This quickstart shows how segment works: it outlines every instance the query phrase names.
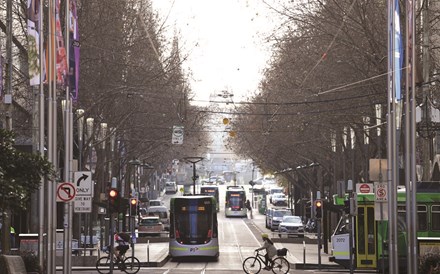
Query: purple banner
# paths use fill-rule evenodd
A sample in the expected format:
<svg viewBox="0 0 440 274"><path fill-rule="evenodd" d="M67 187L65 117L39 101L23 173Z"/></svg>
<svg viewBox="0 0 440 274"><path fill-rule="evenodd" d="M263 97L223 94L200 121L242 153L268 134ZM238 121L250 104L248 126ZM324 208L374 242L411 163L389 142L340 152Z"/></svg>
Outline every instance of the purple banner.
<svg viewBox="0 0 440 274"><path fill-rule="evenodd" d="M394 17L393 28L394 33L393 56L394 60L393 62L394 66L394 70L395 92L396 100L399 101L402 99L401 88L401 80L403 61L403 56L402 38L400 24L400 17L399 0L394 0Z"/></svg>
<svg viewBox="0 0 440 274"><path fill-rule="evenodd" d="M71 96L74 101L77 101L78 97L79 79L79 61L80 55L79 34L78 25L77 8L77 4L76 0L70 0L70 13L69 17L70 19L69 38L70 42L69 49L69 84Z"/></svg>

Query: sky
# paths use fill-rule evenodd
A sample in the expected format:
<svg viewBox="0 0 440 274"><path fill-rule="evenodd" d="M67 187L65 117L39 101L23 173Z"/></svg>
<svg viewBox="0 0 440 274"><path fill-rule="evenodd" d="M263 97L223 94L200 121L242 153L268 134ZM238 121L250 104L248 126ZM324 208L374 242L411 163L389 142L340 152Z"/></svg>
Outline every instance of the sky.
<svg viewBox="0 0 440 274"><path fill-rule="evenodd" d="M158 13L167 28L167 36L172 37L176 32L179 38L182 55L189 55L188 59L182 66L186 73L192 72L189 80L192 91L195 95L193 103L199 105L207 105L212 94L216 95L226 91L233 94L233 101L241 101L256 92L264 70L271 55L270 48L267 38L278 25L276 13L261 0L153 0L153 7Z"/></svg>

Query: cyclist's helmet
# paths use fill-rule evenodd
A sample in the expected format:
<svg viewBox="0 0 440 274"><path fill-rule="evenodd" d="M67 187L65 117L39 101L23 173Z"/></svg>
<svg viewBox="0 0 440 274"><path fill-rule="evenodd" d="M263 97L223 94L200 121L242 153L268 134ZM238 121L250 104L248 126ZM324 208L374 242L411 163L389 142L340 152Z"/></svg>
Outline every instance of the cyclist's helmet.
<svg viewBox="0 0 440 274"><path fill-rule="evenodd" d="M269 237L267 233L262 233L261 236L263 238L267 238L268 240Z"/></svg>

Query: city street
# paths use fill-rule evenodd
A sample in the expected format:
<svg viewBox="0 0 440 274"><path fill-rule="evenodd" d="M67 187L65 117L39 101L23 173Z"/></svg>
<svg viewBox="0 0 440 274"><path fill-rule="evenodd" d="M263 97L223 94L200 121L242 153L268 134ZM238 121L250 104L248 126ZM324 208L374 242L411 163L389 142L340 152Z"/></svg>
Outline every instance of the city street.
<svg viewBox="0 0 440 274"><path fill-rule="evenodd" d="M311 234L306 236L304 239L300 238L279 239L276 231L272 232L265 227L265 215L260 214L254 209L252 219L248 218L226 218L222 208L218 215L220 246L220 255L218 261L206 261L198 259L192 259L188 261L176 261L167 258L168 250L168 244L164 239L164 242L138 243L135 248L135 255L142 263L149 262L156 267L142 267L140 273L242 273L242 263L245 258L254 254L254 250L260 246L261 242L260 237L261 233L268 233L273 239L278 250L279 249L285 247L289 250L286 259L291 263L291 269L289 273L337 273L350 272L346 269L342 269L339 265L329 262L329 254L321 254L321 264L319 265L318 251L316 241L316 236ZM73 273L96 273L93 267L86 267L80 268L74 268ZM172 195L163 195L163 201L166 205ZM271 273L273 272L263 270L259 273ZM221 193L223 193L226 186L221 186ZM221 195L220 202L224 202L224 195ZM118 269L113 273L120 273Z"/></svg>

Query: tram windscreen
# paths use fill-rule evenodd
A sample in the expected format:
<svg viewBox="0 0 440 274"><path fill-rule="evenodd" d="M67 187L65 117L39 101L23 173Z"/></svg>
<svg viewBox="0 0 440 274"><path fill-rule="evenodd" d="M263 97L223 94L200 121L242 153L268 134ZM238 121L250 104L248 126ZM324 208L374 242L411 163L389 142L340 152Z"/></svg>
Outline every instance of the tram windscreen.
<svg viewBox="0 0 440 274"><path fill-rule="evenodd" d="M245 198L245 193L240 191L241 192L231 192L227 193L227 206L231 208L233 210L239 210L243 208L244 208Z"/></svg>
<svg viewBox="0 0 440 274"><path fill-rule="evenodd" d="M187 200L184 199L180 200L176 200L174 216L175 220L175 237L181 244L204 244L210 241L215 231L213 231L213 206L210 199L203 199Z"/></svg>

